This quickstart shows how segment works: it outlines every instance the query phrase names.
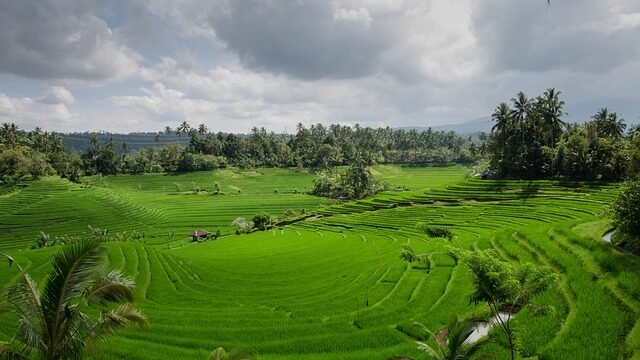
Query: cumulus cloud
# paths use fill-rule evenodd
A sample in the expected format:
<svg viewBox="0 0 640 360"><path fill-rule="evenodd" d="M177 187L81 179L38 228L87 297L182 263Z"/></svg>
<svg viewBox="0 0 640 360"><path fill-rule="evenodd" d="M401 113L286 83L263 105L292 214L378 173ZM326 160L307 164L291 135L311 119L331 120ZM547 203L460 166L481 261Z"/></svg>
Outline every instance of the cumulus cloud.
<svg viewBox="0 0 640 360"><path fill-rule="evenodd" d="M58 104L58 103L66 105L70 105L74 103L75 99L73 95L70 91L63 87L57 86L51 86L47 91L44 97L42 97L39 101L45 104Z"/></svg>
<svg viewBox="0 0 640 360"><path fill-rule="evenodd" d="M631 61L637 61L640 50L640 44L637 40L640 35L640 2L633 0L618 0L611 2L588 0L580 1L579 5L573 2L553 1L551 6L547 8L540 6L539 2L533 1L489 0L476 2L474 6L473 27L484 50L484 54L492 63L494 71L512 70L534 72L561 70L586 73L607 71Z"/></svg>
<svg viewBox="0 0 640 360"><path fill-rule="evenodd" d="M468 1L452 2L413 0L394 1L346 0L323 1L307 0L262 1L256 0L241 1L223 0L210 1L192 0L175 3L157 0L148 7L158 16L180 24L184 33L194 36L203 36L223 43L228 51L236 55L244 66L250 69L287 75L305 80L332 79L356 79L381 73L391 75L403 81L446 81L473 74L479 69L480 61L474 53L475 40L467 23L471 9Z"/></svg>
<svg viewBox="0 0 640 360"><path fill-rule="evenodd" d="M102 7L102 1L82 1L50 0L28 1L0 0L0 49L0 71L29 78L46 79L72 79L93 81L126 78L136 73L141 56L123 44L117 35L97 13Z"/></svg>
<svg viewBox="0 0 640 360"><path fill-rule="evenodd" d="M14 123L23 128L30 129L28 128L40 127L46 129L68 129L78 125L81 120L78 115L70 111L68 107L69 96L69 92L61 88L55 88L53 92L49 91L48 94L41 98L23 97L12 97L0 92L0 122ZM61 97L56 100L55 96Z"/></svg>
<svg viewBox="0 0 640 360"><path fill-rule="evenodd" d="M0 0L0 46L7 50L0 53L0 72L15 74L18 78L0 74L3 96L3 119L34 118L52 107L69 120L64 128L122 131L154 130L186 120L194 124L203 123L216 130L244 132L256 125L277 131L294 128L296 123L359 123L372 126L425 126L459 122L488 115L495 105L512 97L518 90L534 96L553 86L562 91L573 120L582 120L598 106L611 106L630 120L637 117L637 107L631 107L640 71L640 3L634 0L566 2L552 1L548 8L545 1L481 0L446 1L442 0L286 0L270 1L248 0L151 0L140 3L123 3L122 9L114 11L112 2L98 0L71 2L60 0L23 1ZM22 94L34 84L49 90L25 98L8 95L17 83L15 94ZM30 77L29 85L20 84L20 77ZM77 79L85 82L60 81L51 79Z"/></svg>

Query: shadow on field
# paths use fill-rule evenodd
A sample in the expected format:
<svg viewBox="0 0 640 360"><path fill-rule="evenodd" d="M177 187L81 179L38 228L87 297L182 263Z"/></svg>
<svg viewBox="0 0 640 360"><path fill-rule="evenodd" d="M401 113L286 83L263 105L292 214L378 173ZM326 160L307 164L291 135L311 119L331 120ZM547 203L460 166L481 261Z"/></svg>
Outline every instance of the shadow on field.
<svg viewBox="0 0 640 360"><path fill-rule="evenodd" d="M525 200L534 197L538 194L540 187L538 182L534 181L529 181L524 185L519 193L518 198L521 199Z"/></svg>

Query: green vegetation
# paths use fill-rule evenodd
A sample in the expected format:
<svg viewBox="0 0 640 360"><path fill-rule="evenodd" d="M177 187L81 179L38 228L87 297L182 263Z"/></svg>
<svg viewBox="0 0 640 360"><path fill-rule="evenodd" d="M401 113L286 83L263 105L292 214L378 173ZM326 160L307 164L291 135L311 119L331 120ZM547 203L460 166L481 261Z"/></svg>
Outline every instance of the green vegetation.
<svg viewBox="0 0 640 360"><path fill-rule="evenodd" d="M439 345L412 324L419 322L429 329L448 328L451 319L488 318L492 312L486 302L469 303L475 291L473 272L462 262L457 262L447 254L451 245L467 250L492 250L497 258L514 269L521 263L534 263L536 268L549 267L559 274L557 286L537 295L510 320L518 357L603 359L640 356L640 310L640 263L637 257L601 241L608 224L601 215L618 194L618 184L546 180L483 180L465 176L470 170L462 167L404 167L378 164L368 168L377 181L387 183L390 190L362 199L342 202L304 194L312 188L315 174L300 170L272 169L240 170L225 169L170 175L157 174L84 177L80 185L53 177L24 181L17 186L2 188L0 196L0 251L9 252L38 283L44 280L51 269L50 256L61 249L60 245L29 249L41 230L51 237L92 237L87 225L113 239L103 244L111 266L135 280L135 306L146 313L152 325L142 331L124 329L96 348L100 359L189 358L206 359L213 349L250 349L261 359L382 359L399 353L418 359L426 354L416 347L415 339L436 349ZM249 223L257 213L277 217L288 224L236 236L232 221L241 216ZM494 340L478 348L477 357L509 358L509 343L496 326L489 337ZM0 313L0 341L10 341L18 324L15 313ZM222 232L217 240L192 243L189 234L197 229ZM417 224L455 233L453 242L440 237L430 238ZM0 284L15 284L19 279L14 271L0 269ZM145 233L142 240L113 241L116 233ZM397 255L410 249L418 261L408 264Z"/></svg>
<svg viewBox="0 0 640 360"><path fill-rule="evenodd" d="M613 221L616 231L615 242L621 246L630 250L637 254L640 254L640 181L634 181L626 184L622 189L612 205Z"/></svg>
<svg viewBox="0 0 640 360"><path fill-rule="evenodd" d="M314 186L311 193L318 196L322 196L339 199L360 199L374 195L383 190L383 187L374 177L367 165L359 161L350 166L343 174L338 173L334 176L330 174L323 174L314 181Z"/></svg>
<svg viewBox="0 0 640 360"><path fill-rule="evenodd" d="M418 341L418 348L426 353L433 359L442 360L454 360L469 359L481 349L479 348L489 340L485 338L475 342L469 342L470 338L476 327L479 321L471 319L462 320L455 318L449 324L447 328L441 331L446 331L446 338L440 340L444 343L440 343L437 335L428 330L423 324L416 324L425 330L434 341L438 343L438 346L432 346L426 343Z"/></svg>
<svg viewBox="0 0 640 360"><path fill-rule="evenodd" d="M452 132L395 130L388 128L377 129L336 125L325 127L321 124L313 125L308 129L299 124L295 135L269 133L263 128L253 128L248 135L212 133L202 124L197 129L192 127L185 121L174 130L167 128L163 135L177 134L179 141L160 146L158 141L148 146L132 150L126 142L116 143L117 134L103 139L97 134L92 134L86 147L75 152L72 156L65 153L65 145L59 134L42 132L38 129L28 132L22 131L14 124L4 124L0 129L0 181L6 184L13 184L28 176L35 178L56 173L77 183L81 176L122 174L169 173L213 170L232 166L244 169L259 167L286 168L293 167L329 171L339 165L352 165L351 172L379 163L396 163L418 165L431 164L470 163L477 159L476 145L470 139L464 139ZM372 192L360 193L361 188L354 183L342 183L345 191L355 192L352 196L363 197ZM362 175L354 174L346 180L359 179ZM187 144L180 140L183 135L190 139ZM160 140L161 134L157 133L156 140ZM75 137L65 136L73 142ZM88 135L76 134L76 138Z"/></svg>
<svg viewBox="0 0 640 360"><path fill-rule="evenodd" d="M549 88L540 96L530 100L522 91L511 100L512 106L502 103L496 108L492 116L495 123L488 143L491 167L502 178L538 179L552 177L565 177L571 179L594 180L621 180L627 176L634 177L638 172L638 160L640 156L638 141L633 139L636 130L629 131L629 138L624 138L625 122L615 112L611 112L606 108L600 109L589 122L582 124L566 124L563 120L565 102L560 99L561 92Z"/></svg>
<svg viewBox="0 0 640 360"><path fill-rule="evenodd" d="M557 276L550 267L528 263L523 265L515 266L507 262L499 260L498 254L493 251L471 251L452 248L453 254L469 267L473 275L475 291L471 297L472 302L486 302L497 320L498 327L504 332L507 339L512 360L515 359L516 348L514 331L512 327L511 318L514 312L530 304L533 298L548 289L557 280ZM501 311L507 312L506 316L501 315Z"/></svg>
<svg viewBox="0 0 640 360"><path fill-rule="evenodd" d="M146 325L147 318L138 310L129 306L134 297L134 282L119 271L111 271L102 265L106 255L103 248L96 242L89 240L69 244L52 258L52 269L42 288L17 264L20 274L16 284L11 286L6 293L7 300L14 308L20 322L14 336L9 343L0 344L0 358L15 359L27 359L33 356L43 359L72 359L81 358L85 349L95 347L97 342L105 340L114 334L117 330L135 325ZM106 306L106 304L123 303L118 308L101 312L97 321L90 318L85 312L90 305ZM0 253L4 257L8 259L10 267L15 261L13 258Z"/></svg>

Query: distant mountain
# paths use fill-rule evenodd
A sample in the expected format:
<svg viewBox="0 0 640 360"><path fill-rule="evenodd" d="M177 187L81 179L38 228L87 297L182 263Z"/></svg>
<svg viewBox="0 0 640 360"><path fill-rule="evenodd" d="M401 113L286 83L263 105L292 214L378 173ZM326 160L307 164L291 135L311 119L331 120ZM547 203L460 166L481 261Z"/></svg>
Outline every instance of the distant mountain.
<svg viewBox="0 0 640 360"><path fill-rule="evenodd" d="M451 124L447 124L432 126L430 128L435 131L453 131L459 134L464 135L469 135L478 133L483 132L490 132L492 126L490 117L483 117L460 123ZM398 129L410 130L413 129L420 131L426 130L430 127L426 126L414 126L412 127L399 127Z"/></svg>
<svg viewBox="0 0 640 360"><path fill-rule="evenodd" d="M615 112L624 119L629 124L635 124L640 122L640 102L636 99L596 99L573 104L567 104L565 110L567 113L566 117L569 122L576 122L581 123L589 120L600 108L607 107L610 112Z"/></svg>
<svg viewBox="0 0 640 360"><path fill-rule="evenodd" d="M165 135L161 134L156 140L157 133L135 133L125 134L103 133L96 133L100 142L104 144L113 137L115 150L120 153L122 147L122 143L127 143L128 150L137 150L150 147L158 147L169 144L174 144L178 143L185 144L189 144L189 136L183 136L179 137L174 134ZM76 133L62 134L61 132L60 136L64 141L68 152L72 153L76 152L79 153L83 152L89 147L93 133Z"/></svg>

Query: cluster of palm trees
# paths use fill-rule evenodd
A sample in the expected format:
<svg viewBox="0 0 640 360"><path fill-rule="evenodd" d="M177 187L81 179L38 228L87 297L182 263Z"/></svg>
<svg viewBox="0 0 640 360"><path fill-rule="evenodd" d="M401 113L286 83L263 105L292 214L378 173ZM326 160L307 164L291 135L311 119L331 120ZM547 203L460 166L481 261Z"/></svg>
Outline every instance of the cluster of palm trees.
<svg viewBox="0 0 640 360"><path fill-rule="evenodd" d="M521 91L508 103L502 103L496 107L492 117L494 123L488 145L491 167L502 177L525 178L533 179L537 178L563 176L585 179L607 178L613 180L620 179L627 174L626 168L631 167L624 159L629 151L629 143L624 135L626 127L623 119L606 108L600 109L586 124L567 124L563 119L565 102L560 98L561 92L551 88L536 98L529 98Z"/></svg>
<svg viewBox="0 0 640 360"><path fill-rule="evenodd" d="M183 135L190 135L197 134L202 136L207 134L209 131L208 127L204 124L199 124L197 128L192 127L187 121L184 121L178 125L174 131L170 126L166 126L164 130L164 134L167 135L174 133L179 137Z"/></svg>
<svg viewBox="0 0 640 360"><path fill-rule="evenodd" d="M550 159L549 164L541 163L543 146L553 150L566 125L563 119L565 102L560 99L561 92L553 88L549 88L542 95L532 99L527 97L523 92L519 92L511 101L512 106L506 103L502 103L497 106L492 116L494 123L490 145L492 156L492 165L502 176L517 176L539 172L553 173L553 159ZM549 169L545 168L550 165Z"/></svg>

